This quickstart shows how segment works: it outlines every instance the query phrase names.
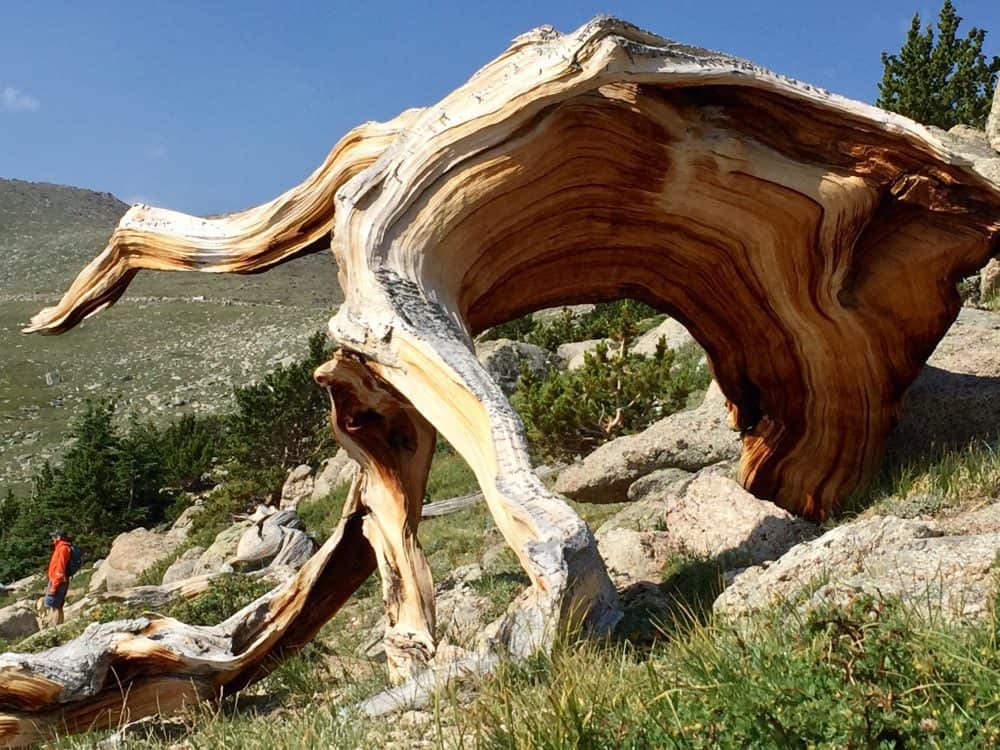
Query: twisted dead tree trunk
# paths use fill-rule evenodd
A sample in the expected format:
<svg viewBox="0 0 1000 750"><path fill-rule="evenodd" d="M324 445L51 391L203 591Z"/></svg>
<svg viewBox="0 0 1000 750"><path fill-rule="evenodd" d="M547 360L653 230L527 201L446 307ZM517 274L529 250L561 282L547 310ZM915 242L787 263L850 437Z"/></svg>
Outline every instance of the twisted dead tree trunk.
<svg viewBox="0 0 1000 750"><path fill-rule="evenodd" d="M681 320L706 350L744 444L740 476L748 489L808 518L822 519L872 474L904 393L960 309L955 282L979 267L998 249L1000 186L946 140L913 122L770 73L748 62L661 39L616 20L601 18L564 37L546 28L531 32L436 106L352 131L309 180L267 206L208 221L136 206L56 307L41 311L26 330L57 334L116 300L139 268L249 273L321 247L330 233L346 300L329 327L342 352L315 375L331 395L334 431L362 468L336 533L296 577L216 628L199 628L156 617L91 627L79 640L44 654L0 656L0 741L23 744L55 728L80 729L239 689L309 639L377 566L390 619L387 653L397 675L413 674L434 658L432 583L416 534L435 432L445 435L472 468L499 528L533 581L496 631L501 646L522 654L547 644L556 624L572 616L599 631L617 619L617 599L585 523L533 476L520 421L473 355L473 334L538 307L629 297L641 299Z"/></svg>

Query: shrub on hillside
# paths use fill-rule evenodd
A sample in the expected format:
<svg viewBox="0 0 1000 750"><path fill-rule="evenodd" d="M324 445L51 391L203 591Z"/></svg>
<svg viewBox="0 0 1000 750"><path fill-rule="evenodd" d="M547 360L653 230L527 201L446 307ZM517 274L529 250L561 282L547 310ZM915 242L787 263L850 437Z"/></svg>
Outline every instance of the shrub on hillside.
<svg viewBox="0 0 1000 750"><path fill-rule="evenodd" d="M222 420L216 416L198 417L191 415L185 415L159 429L148 425L149 437L161 464L163 480L167 486L190 492L204 489L203 477L220 458L224 437Z"/></svg>
<svg viewBox="0 0 1000 750"><path fill-rule="evenodd" d="M661 337L653 357L646 357L629 352L637 329L637 321L626 307L615 321L611 331L612 345L600 343L593 352L586 354L583 366L573 371L555 371L540 379L533 378L527 367L522 370L521 383L511 400L523 420L532 448L544 458L564 459L589 452L601 444L621 435L640 431L655 421L687 406L692 394L703 391L708 385L709 375L697 346L686 346L676 351L669 349Z"/></svg>
<svg viewBox="0 0 1000 750"><path fill-rule="evenodd" d="M115 418L115 405L109 400L88 402L69 432L69 447L60 466L46 464L35 476L31 498L15 498L9 490L0 505L0 580L9 580L43 568L50 550L49 531L63 526L90 556L102 555L116 534L143 525L153 525L171 516L183 492L201 489L201 478L217 460L228 462L232 479L226 491L216 493L200 515L199 530L212 537L236 513L265 498L282 481L286 468L317 456L332 441L326 421L329 408L324 393L312 380L312 371L329 357L323 333L312 336L305 359L269 372L261 382L235 389L236 411L224 418L184 416L163 426L133 418L123 424Z"/></svg>
<svg viewBox="0 0 1000 750"><path fill-rule="evenodd" d="M324 333L317 333L310 338L308 354L305 358L290 365L279 365L258 382L234 390L236 410L226 418L227 446L229 456L248 469L257 470L278 467L286 469L313 459L333 443L328 424L329 404L325 393L313 380L313 370L331 357Z"/></svg>

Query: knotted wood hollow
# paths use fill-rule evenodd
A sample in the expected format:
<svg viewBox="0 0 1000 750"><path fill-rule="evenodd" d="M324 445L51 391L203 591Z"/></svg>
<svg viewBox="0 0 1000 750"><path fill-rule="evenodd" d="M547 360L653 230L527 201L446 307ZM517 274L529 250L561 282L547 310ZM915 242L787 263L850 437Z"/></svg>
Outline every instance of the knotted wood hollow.
<svg viewBox="0 0 1000 750"><path fill-rule="evenodd" d="M138 269L252 273L331 245L346 299L329 328L342 353L316 373L331 395L336 435L363 467L339 530L297 577L217 628L196 628L160 618L97 628L63 649L38 656L4 655L0 669L0 739L27 742L57 724L72 729L118 721L122 709L136 715L190 698L238 689L308 639L377 565L390 619L386 650L395 673L405 677L433 658L433 587L415 534L435 433L442 433L471 465L499 527L534 583L495 631L496 640L519 654L547 643L554 621L576 612L592 629L608 628L617 617L617 600L586 524L532 474L520 421L473 355L472 335L536 308L638 297L683 322L706 351L744 445L740 476L747 489L810 519L823 519L872 474L904 393L960 309L955 283L985 263L999 243L1000 189L941 137L903 118L780 76L733 57L668 41L614 19L598 18L568 36L544 28L527 33L438 105L350 131L306 182L262 207L206 220L140 205L127 212L103 253L84 269L59 304L36 315L26 331L58 334L118 299Z"/></svg>

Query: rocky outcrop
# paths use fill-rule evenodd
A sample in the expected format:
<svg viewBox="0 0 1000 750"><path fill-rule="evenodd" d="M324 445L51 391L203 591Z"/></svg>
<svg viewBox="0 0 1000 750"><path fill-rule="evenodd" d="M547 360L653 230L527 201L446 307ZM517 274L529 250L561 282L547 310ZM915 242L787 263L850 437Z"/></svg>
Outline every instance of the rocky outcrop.
<svg viewBox="0 0 1000 750"><path fill-rule="evenodd" d="M740 446L739 435L729 428L724 396L713 382L702 404L694 409L675 413L659 421L640 433L619 438L600 447L581 461L563 470L556 483L556 490L575 500L586 502L611 503L624 501L633 482L659 469L671 468L694 471L719 462L739 458Z"/></svg>
<svg viewBox="0 0 1000 750"><path fill-rule="evenodd" d="M594 351L600 343L610 344L610 341L603 339L593 339L576 342L568 342L560 345L557 349L557 354L564 368L571 371L578 369L584 365L586 354Z"/></svg>
<svg viewBox="0 0 1000 750"><path fill-rule="evenodd" d="M974 440L990 442L1000 436L1000 313L965 307L961 310L956 321L930 357L925 368L906 394L901 420L890 436L887 450L892 455L910 459L933 453L944 447L962 447Z"/></svg>
<svg viewBox="0 0 1000 750"><path fill-rule="evenodd" d="M808 610L822 604L843 605L858 596L897 597L920 612L959 619L982 617L988 614L995 591L997 553L1000 548L1000 532L966 535L945 535L932 523L887 516L857 521L835 528L815 540L794 547L776 562L736 572L731 584L718 598L713 607L719 615L739 616L775 606L794 606Z"/></svg>
<svg viewBox="0 0 1000 750"><path fill-rule="evenodd" d="M337 488L352 481L358 470L358 465L342 447L335 455L323 461L317 474L311 496L311 500L315 501L321 499Z"/></svg>
<svg viewBox="0 0 1000 750"><path fill-rule="evenodd" d="M0 608L0 639L13 640L25 637L37 632L39 628L34 608L30 602L22 601Z"/></svg>
<svg viewBox="0 0 1000 750"><path fill-rule="evenodd" d="M313 495L315 484L315 479L312 473L312 468L305 463L290 470L281 490L280 503L280 508L294 510L300 501Z"/></svg>
<svg viewBox="0 0 1000 750"><path fill-rule="evenodd" d="M136 585L141 574L160 560L172 554L183 542L181 535L174 535L138 528L116 537L108 554L102 563L95 571L88 587L88 593L126 589Z"/></svg>
<svg viewBox="0 0 1000 750"><path fill-rule="evenodd" d="M989 143L995 151L1000 152L1000 86L996 87L994 94L992 106L986 125L986 136Z"/></svg>
<svg viewBox="0 0 1000 750"><path fill-rule="evenodd" d="M521 367L525 366L533 378L539 379L543 378L558 365L558 359L550 352L544 348L527 343L508 339L499 339L476 343L476 356L488 373L507 395L511 394L517 387L521 379Z"/></svg>
<svg viewBox="0 0 1000 750"><path fill-rule="evenodd" d="M205 547L195 546L184 551L165 571L161 583L165 585L173 584L208 572L201 565L200 558L205 551Z"/></svg>
<svg viewBox="0 0 1000 750"><path fill-rule="evenodd" d="M649 356L654 353L660 339L664 339L667 347L671 349L677 349L687 344L693 343L694 339L683 325L678 321L672 318L667 318L657 326L638 337L635 342L631 351L636 354Z"/></svg>
<svg viewBox="0 0 1000 750"><path fill-rule="evenodd" d="M588 314L594 311L596 306L593 304L579 304L560 307L542 309L532 313L532 320L536 323L546 324L558 319L565 315L574 318Z"/></svg>

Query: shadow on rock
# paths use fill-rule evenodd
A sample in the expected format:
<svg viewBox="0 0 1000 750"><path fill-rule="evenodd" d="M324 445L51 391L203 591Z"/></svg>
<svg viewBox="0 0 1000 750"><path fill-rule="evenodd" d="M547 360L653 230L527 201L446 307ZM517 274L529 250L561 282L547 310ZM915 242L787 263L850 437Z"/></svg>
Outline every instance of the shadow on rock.
<svg viewBox="0 0 1000 750"><path fill-rule="evenodd" d="M993 444L1000 436L1000 377L949 371L937 367L927 366L906 394L901 420L889 437L886 454L887 464L894 463L927 461L946 450L964 447L972 442Z"/></svg>

